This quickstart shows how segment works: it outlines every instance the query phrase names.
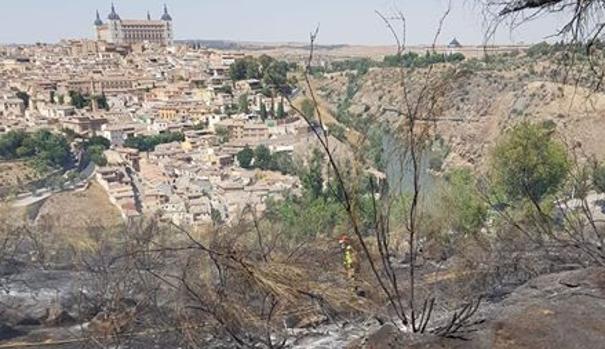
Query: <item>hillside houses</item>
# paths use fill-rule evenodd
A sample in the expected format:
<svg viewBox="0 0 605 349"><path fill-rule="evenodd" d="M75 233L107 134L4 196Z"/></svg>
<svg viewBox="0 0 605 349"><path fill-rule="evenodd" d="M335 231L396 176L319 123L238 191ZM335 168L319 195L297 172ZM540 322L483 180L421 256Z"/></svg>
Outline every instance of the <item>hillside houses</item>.
<svg viewBox="0 0 605 349"><path fill-rule="evenodd" d="M131 217L137 216L140 214L137 209L135 192L134 191L133 185L127 172L124 167L104 167L96 170L96 180L105 190L109 197L110 202L117 207L125 220Z"/></svg>
<svg viewBox="0 0 605 349"><path fill-rule="evenodd" d="M120 210L124 219L140 216L156 215L165 220L188 225L212 224L214 220L229 222L236 220L248 206L261 211L268 197L281 195L282 191L296 191L299 185L296 177L261 171L240 169L236 160L238 152L245 148L266 145L272 151L293 156L295 147L305 148L304 142L309 130L291 111L286 101L272 94L261 78L231 81L230 66L245 55L238 52L226 52L184 46L164 47L152 44L120 45L88 40L68 40L55 45L25 45L16 49L8 49L0 64L0 132L21 129L51 128L54 132L69 134L75 146L85 144L86 139L96 135L106 138L110 148L103 153L107 161L107 166L97 167L95 178L106 192L109 200ZM168 143L154 142L141 146L126 141L133 138L150 139L179 133L178 141ZM126 150L125 145L134 147Z"/></svg>

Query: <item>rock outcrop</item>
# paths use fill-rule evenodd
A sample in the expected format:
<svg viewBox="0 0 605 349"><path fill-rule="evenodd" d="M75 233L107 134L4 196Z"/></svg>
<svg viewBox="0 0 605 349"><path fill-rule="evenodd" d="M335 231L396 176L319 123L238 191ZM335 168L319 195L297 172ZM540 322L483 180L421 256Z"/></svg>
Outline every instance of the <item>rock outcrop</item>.
<svg viewBox="0 0 605 349"><path fill-rule="evenodd" d="M590 268L542 276L535 279L520 287L499 304L490 306L489 311L482 313L486 321L478 330L467 336L465 340L428 336L411 337L403 335L387 325L363 339L352 342L348 349L385 349L398 348L421 349L500 349L605 348L605 268Z"/></svg>

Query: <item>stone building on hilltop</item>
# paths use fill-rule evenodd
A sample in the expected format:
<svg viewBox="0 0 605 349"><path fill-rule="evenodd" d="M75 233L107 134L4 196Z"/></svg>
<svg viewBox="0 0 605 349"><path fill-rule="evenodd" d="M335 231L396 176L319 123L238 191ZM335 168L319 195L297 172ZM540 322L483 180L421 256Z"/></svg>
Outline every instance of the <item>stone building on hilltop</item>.
<svg viewBox="0 0 605 349"><path fill-rule="evenodd" d="M164 4L164 12L159 20L153 20L148 12L147 19L141 20L130 20L128 19L122 20L116 11L115 6L112 4L110 13L107 18L107 22L103 22L97 10L96 19L94 23L97 40L119 45L125 45L141 43L151 43L165 46L173 44L173 27L172 18L168 11L167 6Z"/></svg>

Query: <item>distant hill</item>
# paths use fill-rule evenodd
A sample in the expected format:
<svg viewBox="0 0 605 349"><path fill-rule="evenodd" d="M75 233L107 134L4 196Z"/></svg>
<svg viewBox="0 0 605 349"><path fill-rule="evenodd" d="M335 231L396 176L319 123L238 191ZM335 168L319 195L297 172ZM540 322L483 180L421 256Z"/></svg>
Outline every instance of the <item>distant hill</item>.
<svg viewBox="0 0 605 349"><path fill-rule="evenodd" d="M224 40L187 39L189 40L176 40L175 43L180 44L185 44L193 46L207 47L212 49L231 50L260 50L281 49L285 49L289 48L294 49L301 49L308 50L310 47L308 43L286 42L281 43L240 41ZM330 50L339 49L351 46L346 44L337 44L333 45L318 45L316 48L324 50Z"/></svg>

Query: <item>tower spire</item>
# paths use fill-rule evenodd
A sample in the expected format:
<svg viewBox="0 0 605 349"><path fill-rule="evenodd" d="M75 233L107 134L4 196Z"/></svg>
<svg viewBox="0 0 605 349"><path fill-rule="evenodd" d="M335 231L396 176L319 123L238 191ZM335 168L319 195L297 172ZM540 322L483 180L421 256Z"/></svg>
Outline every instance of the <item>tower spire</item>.
<svg viewBox="0 0 605 349"><path fill-rule="evenodd" d="M95 26L99 26L103 25L103 23L100 16L98 9L96 12L96 16L95 23L94 21Z"/></svg>
<svg viewBox="0 0 605 349"><path fill-rule="evenodd" d="M120 18L115 9L114 3L112 1L111 6L111 12L108 17L109 20L120 20Z"/></svg>
<svg viewBox="0 0 605 349"><path fill-rule="evenodd" d="M172 17L170 15L168 11L168 8L166 4L164 4L164 12L161 18L162 20L167 21L172 21Z"/></svg>
<svg viewBox="0 0 605 349"><path fill-rule="evenodd" d="M147 12L147 20L150 21L151 21L151 16L149 10Z"/></svg>

